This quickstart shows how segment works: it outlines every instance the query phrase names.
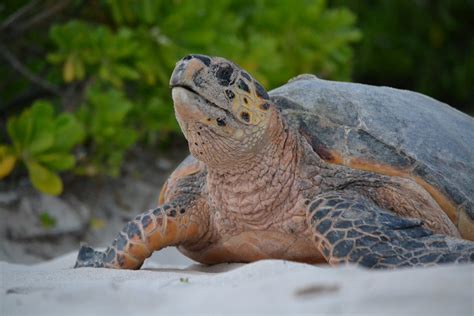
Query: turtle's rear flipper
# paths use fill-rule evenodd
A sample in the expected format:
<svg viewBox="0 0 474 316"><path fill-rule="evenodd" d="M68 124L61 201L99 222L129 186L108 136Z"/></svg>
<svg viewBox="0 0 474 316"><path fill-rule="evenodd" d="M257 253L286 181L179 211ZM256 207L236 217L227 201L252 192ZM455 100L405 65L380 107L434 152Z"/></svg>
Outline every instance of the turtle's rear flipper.
<svg viewBox="0 0 474 316"><path fill-rule="evenodd" d="M82 244L80 249L78 255L74 268L85 267L104 267L104 261L105 253L103 252L97 251L90 247L84 244Z"/></svg>
<svg viewBox="0 0 474 316"><path fill-rule="evenodd" d="M315 240L318 248L330 264L351 263L356 263L369 268L392 268L406 266L427 266L445 263L463 263L474 262L474 242L436 234L424 227L421 220L401 217L389 211L383 209L367 198L351 191L328 192L316 197L308 206L308 220L313 230Z"/></svg>

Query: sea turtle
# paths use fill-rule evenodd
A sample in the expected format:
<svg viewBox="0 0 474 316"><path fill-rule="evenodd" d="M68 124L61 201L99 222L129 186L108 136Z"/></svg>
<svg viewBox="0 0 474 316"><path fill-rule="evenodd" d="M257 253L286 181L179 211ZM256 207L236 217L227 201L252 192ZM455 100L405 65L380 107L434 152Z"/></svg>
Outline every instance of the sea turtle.
<svg viewBox="0 0 474 316"><path fill-rule="evenodd" d="M329 264L354 263L371 268L390 268L404 266L423 266L451 262L474 262L474 227L474 119L442 103L417 93L389 88L322 80L312 75L302 75L268 94L262 86L244 70L224 58L190 54L178 62L170 80L176 117L192 152L170 176L161 192L159 206L140 215L126 225L106 251L102 253L84 245L79 251L76 267L97 267L138 269L152 252L168 246L176 246L185 255L201 263L246 262L270 258Z"/></svg>

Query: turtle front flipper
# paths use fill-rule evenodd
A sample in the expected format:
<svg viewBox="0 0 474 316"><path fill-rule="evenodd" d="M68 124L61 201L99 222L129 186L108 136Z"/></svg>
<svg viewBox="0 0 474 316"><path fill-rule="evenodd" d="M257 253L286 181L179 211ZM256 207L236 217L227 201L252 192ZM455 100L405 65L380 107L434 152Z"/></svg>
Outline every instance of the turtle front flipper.
<svg viewBox="0 0 474 316"><path fill-rule="evenodd" d="M454 238L439 234L435 234L430 230L424 227L422 220L400 217L389 211L381 208L372 201L356 192L346 191L335 191L322 194L312 201L307 201L307 219L313 230L314 238L318 248L329 263L333 265L344 263L355 263L370 268L392 268L404 266L426 266L452 262L461 263L474 262L474 242Z"/></svg>
<svg viewBox="0 0 474 316"><path fill-rule="evenodd" d="M179 199L148 211L138 216L133 220L126 224L124 228L117 236L111 245L103 252L97 251L90 247L82 245L79 252L75 266L75 268L82 267L100 267L124 269L139 269L143 263L145 259L151 256L152 252L168 246L175 246L183 244L196 242L207 231L208 219L204 210L196 200L186 197L180 197Z"/></svg>
<svg viewBox="0 0 474 316"><path fill-rule="evenodd" d="M90 247L84 244L81 244L81 245L76 262L74 268L83 267L104 267L105 252L97 251Z"/></svg>

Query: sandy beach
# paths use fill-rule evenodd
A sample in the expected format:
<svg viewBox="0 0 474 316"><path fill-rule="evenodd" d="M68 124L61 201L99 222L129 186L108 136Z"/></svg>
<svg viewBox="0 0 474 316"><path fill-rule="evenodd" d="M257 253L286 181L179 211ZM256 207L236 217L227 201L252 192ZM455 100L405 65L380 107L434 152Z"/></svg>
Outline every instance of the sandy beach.
<svg viewBox="0 0 474 316"><path fill-rule="evenodd" d="M419 269L407 269L392 271L371 271L355 267L332 268L325 266L316 266L286 261L268 260L247 264L224 264L213 266L201 266L181 256L172 247L163 252L158 253L148 260L140 271L132 271L84 268L72 269L77 253L71 253L47 262L29 266L0 262L1 278L1 315L223 315L227 314L244 315L260 314L365 315L474 315L474 265L447 266Z"/></svg>

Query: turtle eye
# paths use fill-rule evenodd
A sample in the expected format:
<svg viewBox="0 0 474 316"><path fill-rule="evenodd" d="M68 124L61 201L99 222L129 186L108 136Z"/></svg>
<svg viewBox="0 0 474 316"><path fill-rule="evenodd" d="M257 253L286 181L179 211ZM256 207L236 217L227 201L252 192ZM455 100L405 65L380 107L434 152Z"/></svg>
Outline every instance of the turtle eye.
<svg viewBox="0 0 474 316"><path fill-rule="evenodd" d="M264 104L260 104L260 108L263 110L268 110L270 106L268 103L262 103Z"/></svg>
<svg viewBox="0 0 474 316"><path fill-rule="evenodd" d="M225 92L227 96L231 101L235 96L234 92L233 92L230 90L225 90Z"/></svg>

